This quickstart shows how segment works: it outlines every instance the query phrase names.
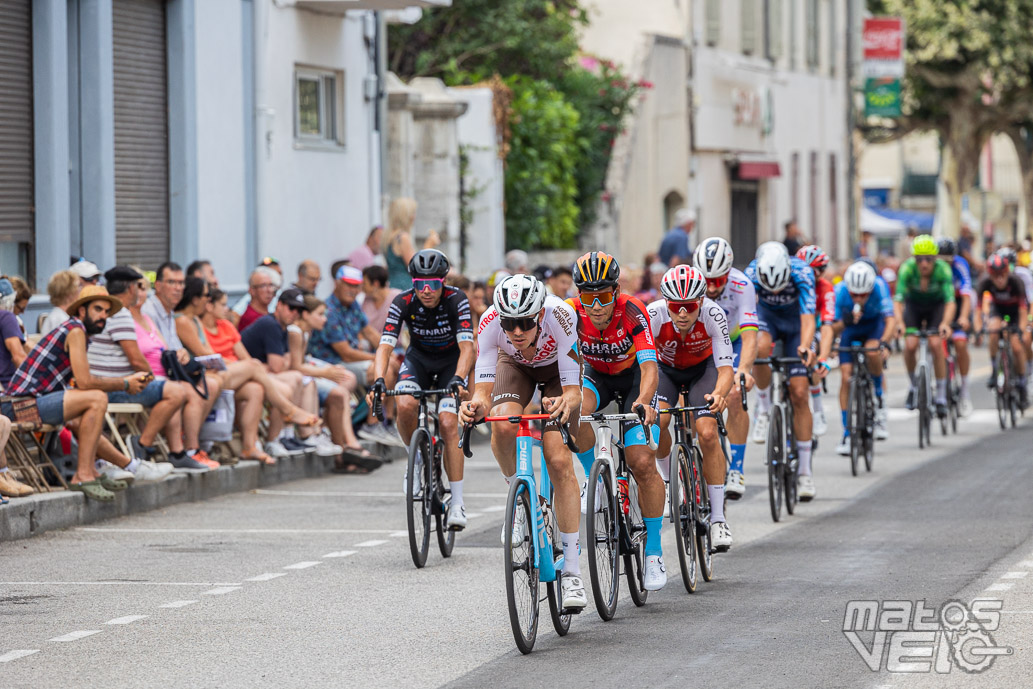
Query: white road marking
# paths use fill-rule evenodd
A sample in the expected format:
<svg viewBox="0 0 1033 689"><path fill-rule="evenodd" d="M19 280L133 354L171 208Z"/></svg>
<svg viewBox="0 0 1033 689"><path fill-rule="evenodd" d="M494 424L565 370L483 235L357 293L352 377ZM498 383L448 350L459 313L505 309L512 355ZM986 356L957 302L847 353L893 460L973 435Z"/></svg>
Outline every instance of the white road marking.
<svg viewBox="0 0 1033 689"><path fill-rule="evenodd" d="M1033 610L1014 610L1016 611L1008 610L1000 610L1001 614L1033 614Z"/></svg>
<svg viewBox="0 0 1033 689"><path fill-rule="evenodd" d="M196 600L177 600L179 601L174 601L158 606L161 608L179 608L199 602Z"/></svg>
<svg viewBox="0 0 1033 689"><path fill-rule="evenodd" d="M0 663L5 663L40 652L38 648L34 650L13 650L0 656Z"/></svg>
<svg viewBox="0 0 1033 689"><path fill-rule="evenodd" d="M275 578L286 576L286 573L280 572L274 573L264 573L260 575L246 579L245 581L260 582L264 581L268 581Z"/></svg>
<svg viewBox="0 0 1033 689"><path fill-rule="evenodd" d="M962 422L968 424L988 424L997 422L997 414L996 410L982 409L977 409L969 416L964 418ZM901 408L887 408L887 419L893 422L904 421L917 418L917 411L911 411Z"/></svg>
<svg viewBox="0 0 1033 689"><path fill-rule="evenodd" d="M1010 571L1003 575L1000 579L1023 579L1028 575L1028 571Z"/></svg>
<svg viewBox="0 0 1033 689"><path fill-rule="evenodd" d="M391 537L407 537L408 535L408 531L395 531L390 534Z"/></svg>
<svg viewBox="0 0 1033 689"><path fill-rule="evenodd" d="M180 533L184 534L201 533L276 534L387 534L393 530L381 529L237 529L217 528L195 529L157 528L112 528L82 527L75 530L81 531L124 533Z"/></svg>
<svg viewBox="0 0 1033 689"><path fill-rule="evenodd" d="M482 509L482 512L500 512L506 509L505 505L495 505Z"/></svg>
<svg viewBox="0 0 1033 689"><path fill-rule="evenodd" d="M212 589L204 592L200 595L223 595L238 591L242 588L238 586L236 587L220 587Z"/></svg>
<svg viewBox="0 0 1033 689"><path fill-rule="evenodd" d="M985 591L1005 591L1010 589L1015 585L1012 583L1001 583L999 582L992 585L985 589Z"/></svg>
<svg viewBox="0 0 1033 689"><path fill-rule="evenodd" d="M405 496L396 491L374 492L318 491L297 491L266 489L257 489L252 493L266 495L298 496L309 497L357 497L380 498L395 498L399 500L404 500ZM464 493L464 498L508 498L508 493Z"/></svg>
<svg viewBox="0 0 1033 689"><path fill-rule="evenodd" d="M356 551L348 550L333 552L321 556L324 558L341 558L349 556L355 554Z"/></svg>
<svg viewBox="0 0 1033 689"><path fill-rule="evenodd" d="M125 581L103 581L81 582L51 581L13 581L11 582L0 582L0 586L117 586L121 587L128 586L189 586L198 587L221 586L240 586L239 583L232 582L228 583L224 582L147 582Z"/></svg>
<svg viewBox="0 0 1033 689"><path fill-rule="evenodd" d="M1015 566L1020 567L1033 569L1033 560L1028 560L1026 561L1020 562Z"/></svg>
<svg viewBox="0 0 1033 689"><path fill-rule="evenodd" d="M103 623L106 625L125 625L148 617L148 615L133 615L113 619Z"/></svg>
<svg viewBox="0 0 1033 689"><path fill-rule="evenodd" d="M298 570L307 568L322 564L317 561L304 561L283 567L285 569Z"/></svg>
<svg viewBox="0 0 1033 689"><path fill-rule="evenodd" d="M53 642L72 642L101 632L101 630L81 630L50 639Z"/></svg>
<svg viewBox="0 0 1033 689"><path fill-rule="evenodd" d="M477 517L482 516L482 513L476 512L471 512L466 514L466 516L468 519Z"/></svg>
<svg viewBox="0 0 1033 689"><path fill-rule="evenodd" d="M381 540L371 540L369 541L365 541L357 544L353 547L373 547L381 545L386 543L389 541Z"/></svg>

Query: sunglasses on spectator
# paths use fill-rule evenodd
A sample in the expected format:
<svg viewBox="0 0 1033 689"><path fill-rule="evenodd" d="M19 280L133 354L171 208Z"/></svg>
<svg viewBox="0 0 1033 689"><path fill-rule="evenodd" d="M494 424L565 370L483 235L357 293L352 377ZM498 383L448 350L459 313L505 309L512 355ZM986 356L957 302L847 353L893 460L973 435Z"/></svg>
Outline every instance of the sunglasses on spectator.
<svg viewBox="0 0 1033 689"><path fill-rule="evenodd" d="M262 258L261 265L268 266L279 265L279 261L272 257L266 257Z"/></svg>
<svg viewBox="0 0 1033 689"><path fill-rule="evenodd" d="M601 292L580 292L579 297L580 301L584 307L594 307L597 303L601 306L607 306L614 302L615 296L615 291L610 291Z"/></svg>
<svg viewBox="0 0 1033 689"><path fill-rule="evenodd" d="M418 278L413 280L414 289L418 292L429 290L430 291L436 291L442 289L443 283L443 278Z"/></svg>
<svg viewBox="0 0 1033 689"><path fill-rule="evenodd" d="M695 313L700 308L701 304L700 300L684 301L676 301L668 300L667 304L670 311L675 314L681 313L683 310L689 314Z"/></svg>
<svg viewBox="0 0 1033 689"><path fill-rule="evenodd" d="M706 283L709 288L718 289L722 288L727 284L728 280L728 275L712 278L706 278Z"/></svg>
<svg viewBox="0 0 1033 689"><path fill-rule="evenodd" d="M524 332L529 332L538 325L537 317L531 317L511 318L501 317L500 324L503 330L507 332L512 332L519 329Z"/></svg>

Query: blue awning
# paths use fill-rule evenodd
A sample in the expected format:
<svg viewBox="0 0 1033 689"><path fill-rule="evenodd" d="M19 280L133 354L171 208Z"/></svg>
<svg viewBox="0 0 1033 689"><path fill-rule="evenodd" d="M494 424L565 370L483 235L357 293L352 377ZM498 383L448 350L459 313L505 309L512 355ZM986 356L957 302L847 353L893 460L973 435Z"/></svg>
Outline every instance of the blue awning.
<svg viewBox="0 0 1033 689"><path fill-rule="evenodd" d="M931 232L934 224L934 214L925 212L918 211L884 207L868 207L869 210L883 217L891 220L895 220L903 224L905 228L914 227L918 230L924 232Z"/></svg>

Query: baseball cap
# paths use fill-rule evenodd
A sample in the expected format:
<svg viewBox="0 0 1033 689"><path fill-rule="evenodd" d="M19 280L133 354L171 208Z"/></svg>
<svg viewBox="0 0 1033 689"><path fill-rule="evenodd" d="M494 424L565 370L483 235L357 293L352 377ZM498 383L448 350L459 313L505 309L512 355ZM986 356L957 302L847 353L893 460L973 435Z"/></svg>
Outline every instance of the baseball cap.
<svg viewBox="0 0 1033 689"><path fill-rule="evenodd" d="M337 271L335 278L348 284L357 285L362 284L362 273L358 268L347 265L342 265Z"/></svg>
<svg viewBox="0 0 1033 689"><path fill-rule="evenodd" d="M90 280L98 277L102 274L97 265L90 261L80 260L70 266L70 270L76 273L82 279Z"/></svg>
<svg viewBox="0 0 1033 689"><path fill-rule="evenodd" d="M289 307L304 310L308 310L306 305L304 293L300 290L295 288L290 288L283 291L279 296L279 303L283 304Z"/></svg>

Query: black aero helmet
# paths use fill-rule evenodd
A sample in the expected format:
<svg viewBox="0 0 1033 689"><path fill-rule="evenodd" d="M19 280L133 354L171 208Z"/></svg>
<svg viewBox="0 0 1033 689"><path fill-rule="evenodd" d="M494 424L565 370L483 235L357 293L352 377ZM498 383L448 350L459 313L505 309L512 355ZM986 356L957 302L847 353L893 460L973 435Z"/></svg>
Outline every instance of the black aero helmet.
<svg viewBox="0 0 1033 689"><path fill-rule="evenodd" d="M956 249L955 242L950 237L943 237L938 240L938 255L945 256L954 256L956 253Z"/></svg>
<svg viewBox="0 0 1033 689"><path fill-rule="evenodd" d="M617 286L621 268L615 258L601 251L593 251L583 255L576 260L572 271L575 284L579 291L603 291Z"/></svg>
<svg viewBox="0 0 1033 689"><path fill-rule="evenodd" d="M450 270L450 262L444 253L435 249L424 249L414 254L409 263L408 271L411 278L444 278Z"/></svg>

